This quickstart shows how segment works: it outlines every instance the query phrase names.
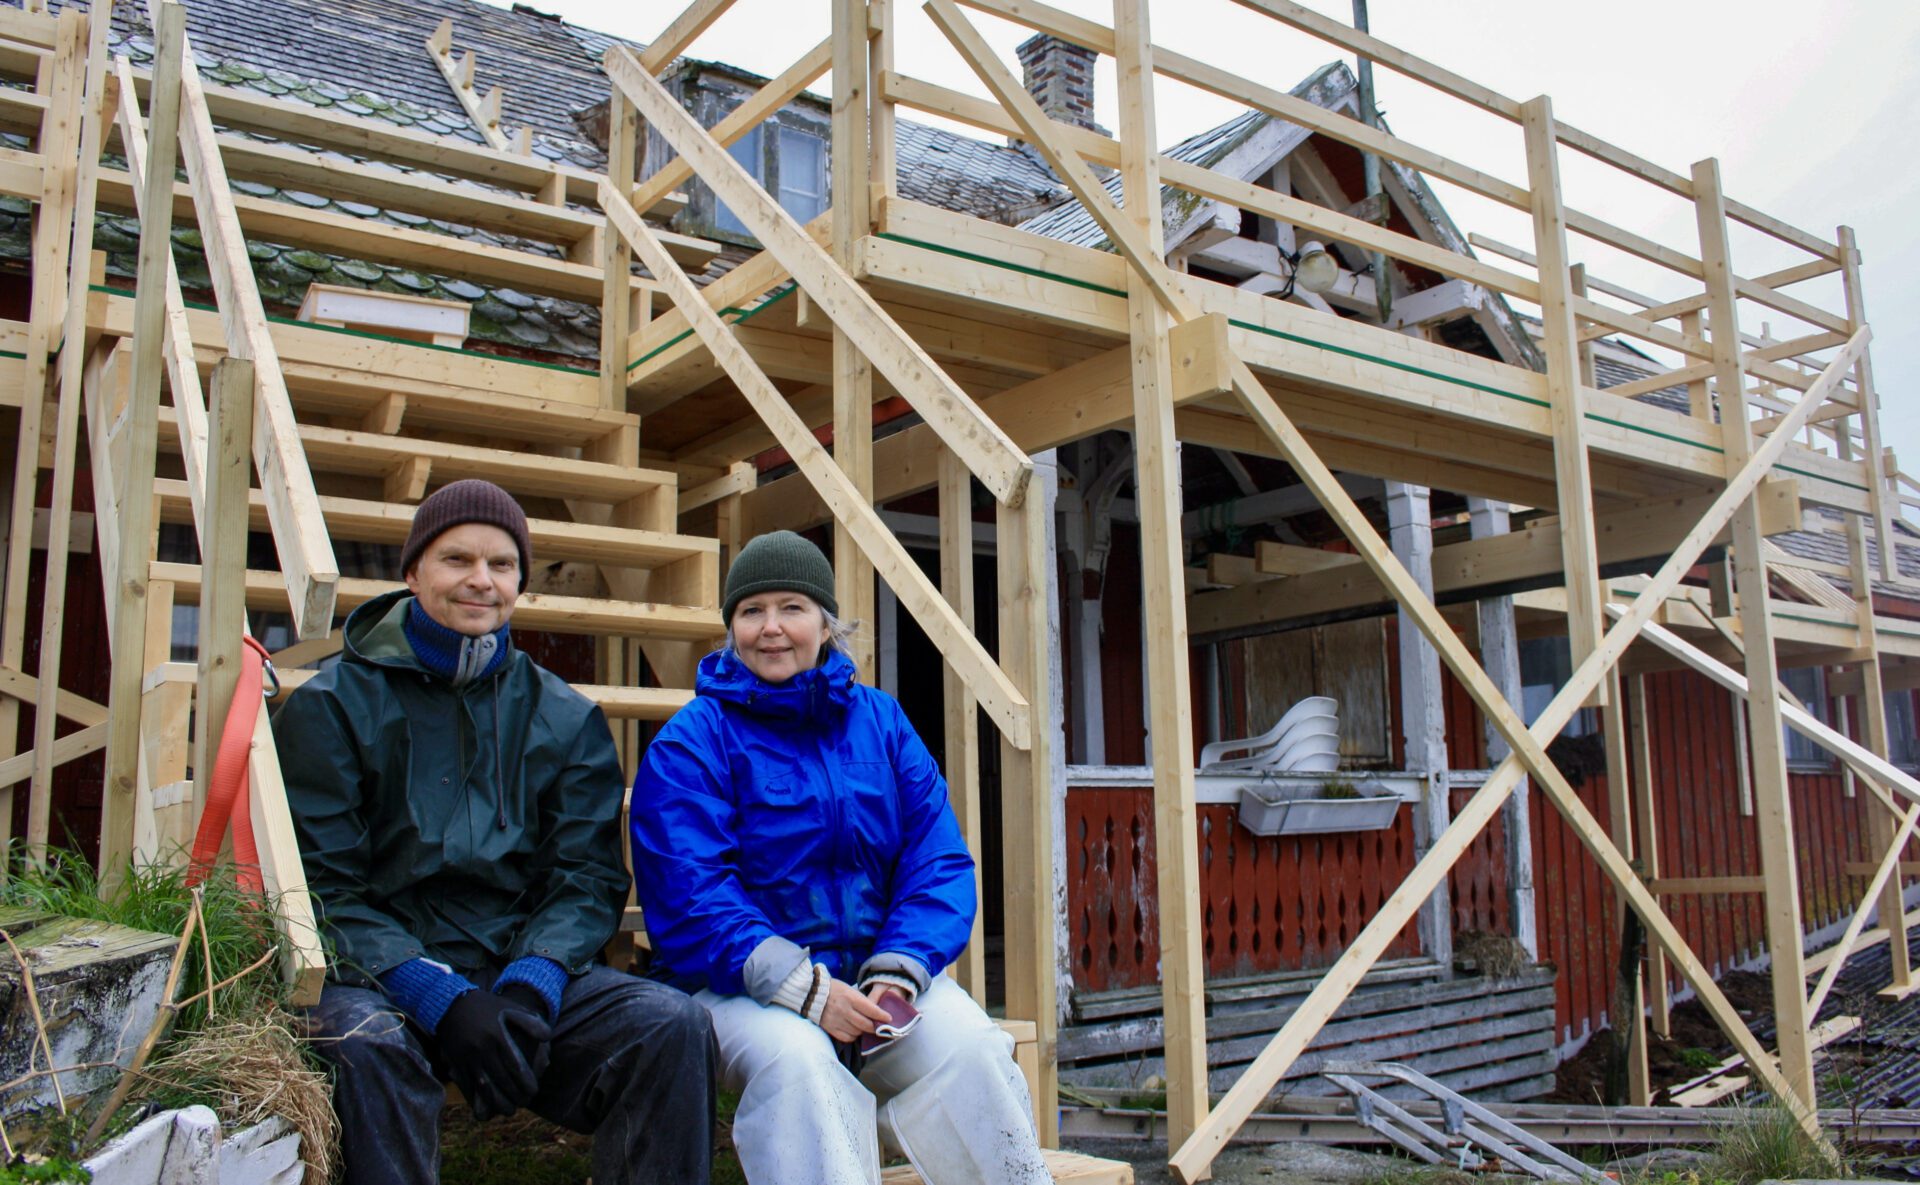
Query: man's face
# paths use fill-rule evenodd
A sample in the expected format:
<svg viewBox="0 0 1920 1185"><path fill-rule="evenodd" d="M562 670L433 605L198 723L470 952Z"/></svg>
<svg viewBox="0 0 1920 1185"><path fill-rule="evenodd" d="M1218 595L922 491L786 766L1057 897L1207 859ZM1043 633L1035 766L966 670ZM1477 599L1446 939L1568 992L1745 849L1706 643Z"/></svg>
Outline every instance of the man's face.
<svg viewBox="0 0 1920 1185"><path fill-rule="evenodd" d="M520 579L519 556L513 537L506 531L490 524L468 523L451 528L433 539L404 579L420 605L434 622L467 636L487 635L508 622L516 604Z"/></svg>

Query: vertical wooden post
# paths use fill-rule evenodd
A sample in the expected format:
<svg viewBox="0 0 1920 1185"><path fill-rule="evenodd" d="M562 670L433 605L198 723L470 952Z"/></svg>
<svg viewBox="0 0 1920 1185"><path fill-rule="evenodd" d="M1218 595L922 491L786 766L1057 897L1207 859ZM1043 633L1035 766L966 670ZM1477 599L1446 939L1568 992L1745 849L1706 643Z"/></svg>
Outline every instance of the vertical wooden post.
<svg viewBox="0 0 1920 1185"><path fill-rule="evenodd" d="M1642 879L1651 883L1661 877L1654 797L1646 682L1644 676L1634 676L1629 690L1634 804L1633 812L1639 841L1638 850ZM1646 997L1650 1010L1652 1031L1663 1037L1670 1036L1671 1003L1665 954L1657 944L1649 944Z"/></svg>
<svg viewBox="0 0 1920 1185"><path fill-rule="evenodd" d="M77 154L82 16L71 8L62 12L52 55L42 61L35 90L48 98L36 147L45 162L45 185L34 217L32 267L34 278L11 498L3 608L0 612L0 666L18 670L24 657L32 531L36 506L48 357L63 317L68 271L74 175L70 162ZM18 700L0 698L0 756L11 756L17 747ZM0 786L0 842L11 837L13 788ZM35 720L53 716L57 689L42 686Z"/></svg>
<svg viewBox="0 0 1920 1185"><path fill-rule="evenodd" d="M96 4L88 16L89 32L84 88L75 88L74 97L82 111L73 160L48 164L63 177L54 187L72 195L74 245L68 256L58 392L39 664L40 706L35 718L33 778L30 793L28 832L29 858L44 863L50 817L58 697L65 621L65 598L72 525L72 497L79 419L86 369L95 363L84 346L87 283L90 277L98 161L104 137L102 119L112 6L110 2ZM43 274L35 279L51 285L57 277Z"/></svg>
<svg viewBox="0 0 1920 1185"><path fill-rule="evenodd" d="M833 6L832 205L831 215L833 255L839 265L853 271L860 239L871 233L867 91L869 81L867 0L834 0ZM873 494L872 435L872 369L851 338L836 324L833 336L834 389L833 446L835 460L868 502ZM836 522L834 530L835 593L843 620L866 622L867 629L854 636L852 650L862 681L874 682L875 571L845 527Z"/></svg>
<svg viewBox="0 0 1920 1185"><path fill-rule="evenodd" d="M207 525L201 539L202 588L198 627L198 683L200 702L194 738L193 795L195 817L204 807L211 782L213 760L233 699L246 629L245 582L255 374L252 362L230 356L218 362L212 374L204 521Z"/></svg>
<svg viewBox="0 0 1920 1185"><path fill-rule="evenodd" d="M1687 384L1687 389L1690 415L1694 418L1709 422L1713 420L1712 398L1707 380L1701 379ZM1680 315L1680 330L1689 337L1702 337L1704 332L1704 312L1697 310Z"/></svg>
<svg viewBox="0 0 1920 1185"><path fill-rule="evenodd" d="M139 779L140 703L144 669L147 586L154 529L153 486L164 329L166 265L170 257L172 200L177 153L185 14L177 0L166 0L158 6L145 198L135 303L133 386L128 407L126 470L118 527L119 542L112 650L111 685L99 869L104 893L116 889L130 860L134 798Z"/></svg>
<svg viewBox="0 0 1920 1185"><path fill-rule="evenodd" d="M1048 571L1053 559L1047 547L1048 500L1032 491L1020 509L997 504L1000 664L1027 701L1031 713L1030 746L1022 751L1002 736L1001 745L1006 993L1007 1016L1035 1022L1040 1064L1035 1119L1041 1143L1050 1147L1058 1144L1056 952L1056 889L1053 872L1053 826L1052 747L1058 743L1049 726L1051 622Z"/></svg>
<svg viewBox="0 0 1920 1185"><path fill-rule="evenodd" d="M1866 468L1869 504L1880 555L1880 577L1889 581L1897 578L1885 464L1878 413L1879 399L1873 380L1870 352L1862 352L1854 368L1855 394L1859 407L1857 416L1861 433L1861 460ZM1850 331L1856 331L1867 322L1860 272L1860 256L1853 228L1844 226L1838 228L1843 280Z"/></svg>
<svg viewBox="0 0 1920 1185"><path fill-rule="evenodd" d="M869 47L870 146L868 179L873 205L870 211L877 218L880 203L897 195L897 153L895 133L895 107L882 93L881 77L894 67L894 26L895 12L893 0L868 0L869 25L872 32Z"/></svg>
<svg viewBox="0 0 1920 1185"><path fill-rule="evenodd" d="M1173 419L1169 315L1137 268L1127 269L1136 483L1141 535L1151 751L1155 788L1157 886L1170 1148L1184 1143L1208 1112L1204 991L1193 748L1179 450ZM1126 216L1145 236L1153 254L1164 257L1151 38L1146 0L1114 0L1121 157Z"/></svg>
<svg viewBox="0 0 1920 1185"><path fill-rule="evenodd" d="M1621 700L1620 672L1617 665L1609 669L1605 677L1609 689L1606 702L1599 708L1608 791L1609 836L1623 855L1632 861L1636 853L1629 740ZM1646 1035L1645 992L1640 971L1625 972L1616 968L1616 982L1610 1013L1616 1048L1625 1055L1627 1075L1627 1104L1635 1106L1650 1105L1651 1095ZM1643 955L1648 945L1639 917L1633 915L1626 893L1615 890L1615 914L1624 947L1630 937ZM1622 966L1631 952L1621 951Z"/></svg>
<svg viewBox="0 0 1920 1185"><path fill-rule="evenodd" d="M1542 95L1521 105L1528 162L1543 325L1542 348L1546 358L1567 601L1567 621L1572 665L1577 667L1599 646L1604 624L1599 603L1598 562L1594 535L1590 471L1584 435L1584 403L1576 327L1572 311L1573 293L1557 157L1557 136L1550 100ZM1596 690L1593 704L1604 703L1608 685L1604 680Z"/></svg>
<svg viewBox="0 0 1920 1185"><path fill-rule="evenodd" d="M1397 613L1401 719L1407 768L1422 775L1423 793L1414 810L1414 841L1417 854L1424 854L1446 828L1451 816L1443 693L1438 652L1421 633L1412 617L1402 607ZM1391 481L1385 483L1391 548L1426 597L1432 597L1432 539L1430 497L1427 487ZM1442 878L1423 903L1415 918L1423 952L1440 966L1443 975L1451 975L1453 956L1451 896L1448 882Z"/></svg>
<svg viewBox="0 0 1920 1185"><path fill-rule="evenodd" d="M1767 576L1757 503L1749 496L1734 513L1731 522L1752 740L1753 784L1765 890L1765 908L1781 1073L1809 1112L1816 1104L1806 1006L1802 919L1785 757L1777 665L1774 651ZM1726 229L1726 213L1717 160L1698 161L1692 172L1708 303L1708 323L1716 383L1721 403L1722 444L1730 471L1744 465L1754 450L1745 399L1736 296Z"/></svg>
<svg viewBox="0 0 1920 1185"><path fill-rule="evenodd" d="M1539 959L1528 782L1523 778L1501 810L1507 857L1507 887L1512 935L1534 961ZM1518 646L1511 595L1479 600L1478 613L1481 664L1509 704L1520 705L1523 699ZM1475 539L1504 534L1510 530L1510 511L1505 504L1470 497L1471 535ZM1484 722L1489 767L1498 765L1511 750L1492 720Z"/></svg>
<svg viewBox="0 0 1920 1185"><path fill-rule="evenodd" d="M945 771L951 803L969 851L975 856L975 894L983 903L975 917L969 943L951 968L954 978L978 1003L986 1003L985 948L983 929L984 900L981 867L983 853L980 816L978 708L964 681L950 664L943 664ZM941 586L943 595L970 631L975 621L971 476L963 461L948 449L940 454L939 493Z"/></svg>
<svg viewBox="0 0 1920 1185"><path fill-rule="evenodd" d="M1872 594L1874 571L1867 549L1864 526L1858 516L1845 516L1850 578L1857 607L1858 648L1871 656L1861 664L1862 742L1879 757L1888 756L1888 732L1884 682L1879 657L1878 634ZM1888 933L1892 975L1889 991L1903 995L1912 990L1914 978L1904 916L1903 877L1897 864L1880 897L1879 923ZM1863 353L1854 371L1861 437L1870 483L1880 489L1881 480L1874 459L1878 456L1877 397L1868 356ZM1853 229L1842 225L1838 230L1850 332L1857 332L1866 322L1857 248ZM1884 851L1894 837L1891 817L1867 800L1865 810L1871 850ZM1855 449L1851 425L1842 420L1836 435L1836 455L1843 460L1854 459ZM1884 558L1891 537L1877 521L1876 530ZM1872 504L1877 515L1885 510L1877 497Z"/></svg>
<svg viewBox="0 0 1920 1185"><path fill-rule="evenodd" d="M604 231L600 237L600 265L603 270L603 287L600 349L600 384L601 406L607 410L626 411L628 355L632 316L631 249L622 236ZM610 90L608 128L607 175L609 184L620 194L630 194L635 178L638 119L634 106L617 85Z"/></svg>

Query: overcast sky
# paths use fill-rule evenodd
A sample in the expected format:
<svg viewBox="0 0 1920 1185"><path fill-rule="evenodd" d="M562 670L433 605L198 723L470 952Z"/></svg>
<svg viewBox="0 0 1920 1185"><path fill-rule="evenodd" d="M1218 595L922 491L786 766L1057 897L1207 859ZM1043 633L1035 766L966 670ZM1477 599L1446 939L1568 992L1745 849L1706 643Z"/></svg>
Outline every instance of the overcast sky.
<svg viewBox="0 0 1920 1185"><path fill-rule="evenodd" d="M1729 196L1830 239L1841 222L1855 227L1862 252L1885 434L1907 472L1920 473L1920 246L1920 174L1914 143L1920 124L1920 3L1898 0L1808 4L1803 0L1618 0L1603 6L1523 0L1371 0L1375 35L1518 100L1549 93L1557 117L1684 175L1700 157L1718 156ZM1284 90L1338 55L1334 48L1224 0L1183 0L1156 5L1155 42ZM1397 135L1517 184L1527 181L1519 128L1386 70L1379 71L1379 104ZM740 0L690 51L772 76L828 33L828 6L818 0ZM1563 150L1563 186L1567 204L1697 256L1692 207L1661 191ZM898 70L984 96L984 90L913 0L898 0ZM643 41L653 39L683 7L683 0L534 0L535 5L583 25ZM1575 237L1571 249L1593 274L1663 300L1686 294L1683 278ZM1164 79L1158 89L1160 140L1164 145L1229 118L1236 108ZM1532 225L1526 216L1440 183L1435 188L1463 229L1529 247ZM1748 277L1807 260L1807 255L1736 227L1734 267ZM968 12L1009 65L1026 29ZM1790 318L1742 306L1750 332L1769 319L1780 338L1808 331ZM1116 126L1109 59L1103 59L1097 97L1100 122ZM1111 25L1111 5L1097 0L1052 0L1059 7ZM1837 282L1816 280L1789 291L1838 309ZM1303 0L1310 7L1350 21L1352 0Z"/></svg>

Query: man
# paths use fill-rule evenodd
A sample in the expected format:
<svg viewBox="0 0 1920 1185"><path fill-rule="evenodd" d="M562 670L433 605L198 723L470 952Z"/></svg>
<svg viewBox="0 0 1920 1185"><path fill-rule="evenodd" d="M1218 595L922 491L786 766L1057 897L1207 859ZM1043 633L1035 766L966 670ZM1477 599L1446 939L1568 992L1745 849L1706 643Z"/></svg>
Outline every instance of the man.
<svg viewBox="0 0 1920 1185"><path fill-rule="evenodd" d="M438 1178L443 1079L455 1083L482 1119L527 1107L558 1124L594 1134L593 1179L597 1184L706 1182L711 1144L713 1041L705 1010L678 990L593 964L614 932L628 893L618 826L623 778L601 710L512 646L508 626L532 558L526 516L507 491L481 480L452 483L420 503L401 556L407 587L356 608L346 623L342 658L297 690L275 716L274 731L309 884L333 958L330 977L308 1019L318 1052L333 1064L347 1183L432 1183Z"/></svg>

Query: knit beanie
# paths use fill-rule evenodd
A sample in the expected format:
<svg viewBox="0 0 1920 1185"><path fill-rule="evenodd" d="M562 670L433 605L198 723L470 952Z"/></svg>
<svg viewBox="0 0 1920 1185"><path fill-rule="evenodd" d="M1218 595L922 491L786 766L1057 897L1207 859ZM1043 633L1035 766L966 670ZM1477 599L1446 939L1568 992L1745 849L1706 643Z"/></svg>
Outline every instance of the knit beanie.
<svg viewBox="0 0 1920 1185"><path fill-rule="evenodd" d="M520 568L519 591L524 592L531 570L531 547L526 515L515 499L498 485L481 479L466 479L447 484L419 503L401 554L401 572L410 572L432 541L450 528L469 523L481 523L497 527L511 536L517 548Z"/></svg>
<svg viewBox="0 0 1920 1185"><path fill-rule="evenodd" d="M784 530L758 536L743 547L729 569L723 605L723 621L730 623L734 611L740 601L756 594L775 591L798 591L811 597L829 612L837 615L838 609L833 591L834 575L831 565L817 546L795 532Z"/></svg>

